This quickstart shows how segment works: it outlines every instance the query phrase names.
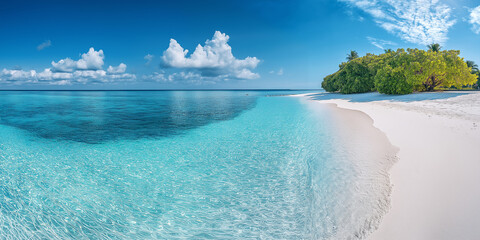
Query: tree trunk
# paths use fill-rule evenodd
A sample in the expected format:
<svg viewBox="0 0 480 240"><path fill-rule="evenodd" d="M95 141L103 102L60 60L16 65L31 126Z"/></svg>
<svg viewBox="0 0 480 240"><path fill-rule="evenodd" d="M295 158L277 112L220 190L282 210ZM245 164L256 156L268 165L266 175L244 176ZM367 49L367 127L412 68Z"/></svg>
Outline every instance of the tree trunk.
<svg viewBox="0 0 480 240"><path fill-rule="evenodd" d="M441 84L441 80L440 80L434 75L430 76L429 76L425 82L423 83L423 87L424 85L426 91L433 91L435 87Z"/></svg>

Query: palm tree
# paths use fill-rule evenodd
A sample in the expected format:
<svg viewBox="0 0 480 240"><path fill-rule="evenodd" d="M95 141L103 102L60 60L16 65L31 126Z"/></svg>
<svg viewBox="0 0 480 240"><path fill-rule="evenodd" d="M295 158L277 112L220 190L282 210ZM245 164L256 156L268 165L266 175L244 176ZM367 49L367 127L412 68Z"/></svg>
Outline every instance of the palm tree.
<svg viewBox="0 0 480 240"><path fill-rule="evenodd" d="M477 81L476 85L477 89L480 89L480 69L479 69L477 64L474 63L476 62L469 60L467 60L466 63L469 68L471 68L471 73L477 75Z"/></svg>
<svg viewBox="0 0 480 240"><path fill-rule="evenodd" d="M354 59L358 58L358 53L356 51L352 50L351 50L350 54L347 54L347 59L346 57L347 61L355 60Z"/></svg>
<svg viewBox="0 0 480 240"><path fill-rule="evenodd" d="M440 44L436 43L431 43L433 44L427 45L428 49L435 52L439 52L441 48L442 48Z"/></svg>
<svg viewBox="0 0 480 240"><path fill-rule="evenodd" d="M476 62L469 60L467 60L466 63L468 67L472 69L472 73L478 73L479 71L478 65L474 63Z"/></svg>
<svg viewBox="0 0 480 240"><path fill-rule="evenodd" d="M395 52L391 49L384 49L385 54L386 53L390 53Z"/></svg>

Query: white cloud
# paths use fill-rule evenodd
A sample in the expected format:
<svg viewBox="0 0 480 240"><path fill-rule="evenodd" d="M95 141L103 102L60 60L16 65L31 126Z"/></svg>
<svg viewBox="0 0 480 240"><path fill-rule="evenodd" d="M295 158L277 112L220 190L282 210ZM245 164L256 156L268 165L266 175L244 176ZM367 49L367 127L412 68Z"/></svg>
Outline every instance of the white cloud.
<svg viewBox="0 0 480 240"><path fill-rule="evenodd" d="M166 74L165 72L156 72L147 75L143 75L142 78L147 81L151 81L176 84L177 83L187 83L195 85L208 85L215 84L220 81L228 81L230 80L227 75L221 75L216 77L206 76L202 76L199 72L184 71L179 72L175 72L170 74Z"/></svg>
<svg viewBox="0 0 480 240"><path fill-rule="evenodd" d="M91 47L87 53L82 54L82 58L77 61L74 61L69 58L63 59L58 62L52 62L52 68L47 68L40 72L33 70L23 71L25 70L15 70L3 69L0 73L0 83L14 84L18 85L27 83L32 84L40 84L61 85L95 83L102 83L118 81L129 81L137 78L134 74L125 73L127 65L123 63L121 63L116 67L109 66L106 72L103 68L102 70L104 55L102 50L96 51Z"/></svg>
<svg viewBox="0 0 480 240"><path fill-rule="evenodd" d="M149 81L164 82L171 82L172 80L168 78L165 74L166 73L162 73L154 72L154 73L146 75L143 75L142 78Z"/></svg>
<svg viewBox="0 0 480 240"><path fill-rule="evenodd" d="M472 24L472 29L476 34L480 34L480 6L475 7L470 13L470 16L469 23Z"/></svg>
<svg viewBox="0 0 480 240"><path fill-rule="evenodd" d="M59 80L61 81L52 82L51 85L71 85L71 82L67 80Z"/></svg>
<svg viewBox="0 0 480 240"><path fill-rule="evenodd" d="M167 81L173 82L184 81L192 83L197 83L205 79L205 78L200 75L201 74L190 72L185 72L181 71L183 72L177 72L169 75L167 79L169 80Z"/></svg>
<svg viewBox="0 0 480 240"><path fill-rule="evenodd" d="M0 75L0 81L16 81L26 79L30 79L35 76L36 76L36 71L34 70L27 71L19 70L13 70L3 69Z"/></svg>
<svg viewBox="0 0 480 240"><path fill-rule="evenodd" d="M136 79L135 75L127 73L114 74L110 74L103 70L91 70L68 72L52 72L50 68L48 68L41 72L33 70L26 71L22 70L13 70L3 69L0 73L0 83L6 83L18 85L27 83L34 84L39 84L62 85L78 83L82 84L89 83L104 83L117 81L119 80L124 81L128 81Z"/></svg>
<svg viewBox="0 0 480 240"><path fill-rule="evenodd" d="M255 57L248 57L244 59L237 59L233 56L231 46L228 44L229 36L223 33L216 31L212 39L205 42L205 47L199 44L191 55L187 57L188 50L184 50L182 46L174 39L171 39L168 49L164 51L162 58L163 62L166 67L189 69L193 69L199 72L201 76L205 77L218 78L219 76L223 76L227 78L250 79L258 78L260 75L251 71L256 68L260 61Z"/></svg>
<svg viewBox="0 0 480 240"><path fill-rule="evenodd" d="M95 51L92 46L87 53L82 54L81 59L75 61L69 58L63 59L57 62L52 61L51 66L52 64L52 70L58 72L72 72L76 70L98 70L102 69L104 62L104 55L103 50Z"/></svg>
<svg viewBox="0 0 480 240"><path fill-rule="evenodd" d="M48 41L45 41L37 46L37 50L39 50L39 51L44 49L50 46L51 46L51 40L46 40Z"/></svg>
<svg viewBox="0 0 480 240"><path fill-rule="evenodd" d="M378 39L371 37L368 36L367 38L370 43L375 46L381 49L385 49L388 46L393 46L397 44L391 41L386 40Z"/></svg>
<svg viewBox="0 0 480 240"><path fill-rule="evenodd" d="M32 79L37 80L43 81L62 80L70 79L73 77L72 73L60 72L52 72L50 68L48 68L43 70L43 72L36 73L33 77L32 75ZM34 71L36 70L31 70Z"/></svg>
<svg viewBox="0 0 480 240"><path fill-rule="evenodd" d="M439 3L439 0L407 0L403 1L389 0L340 0L338 1L346 2L353 6L360 8L365 12L371 15L376 23L387 31L397 35L406 41L418 44L443 43L449 38L447 36L449 28L455 24L456 20L451 20L450 16L451 8L445 4Z"/></svg>
<svg viewBox="0 0 480 240"><path fill-rule="evenodd" d="M57 71L58 72L71 72L77 69L76 61L75 61L69 58L65 58L67 59L63 59L57 62L52 61L51 64L53 66L53 70Z"/></svg>
<svg viewBox="0 0 480 240"><path fill-rule="evenodd" d="M32 83L39 83L45 81L55 82L57 80L63 80L70 79L73 75L70 73L53 73L50 69L46 69L42 72L38 72L35 70L23 71L25 70L15 70L3 69L0 73L0 82L5 83L15 84Z"/></svg>
<svg viewBox="0 0 480 240"><path fill-rule="evenodd" d="M272 74L275 74L280 76L284 74L284 72L283 68L281 68L277 71L275 71L273 70L268 73Z"/></svg>
<svg viewBox="0 0 480 240"><path fill-rule="evenodd" d="M148 54L144 56L144 59L148 61L144 64L149 65L150 64L154 57L154 55L150 54Z"/></svg>
<svg viewBox="0 0 480 240"><path fill-rule="evenodd" d="M107 70L108 73L113 73L117 74L120 73L124 73L126 71L127 65L123 63L120 63L119 66L115 67L109 66Z"/></svg>

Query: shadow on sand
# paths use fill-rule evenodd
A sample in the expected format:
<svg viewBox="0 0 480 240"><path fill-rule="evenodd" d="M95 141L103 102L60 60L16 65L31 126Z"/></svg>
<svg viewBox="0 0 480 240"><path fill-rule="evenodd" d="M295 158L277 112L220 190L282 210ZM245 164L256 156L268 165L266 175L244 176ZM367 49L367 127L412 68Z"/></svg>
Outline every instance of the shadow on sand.
<svg viewBox="0 0 480 240"><path fill-rule="evenodd" d="M426 100L430 100L445 99L473 93L474 92L434 92L416 93L404 95L390 95L382 94L375 92L371 93L351 94L329 93L317 93L308 95L315 100L321 100L342 99L347 100L351 102L367 102L388 100L392 101L403 102L409 102Z"/></svg>

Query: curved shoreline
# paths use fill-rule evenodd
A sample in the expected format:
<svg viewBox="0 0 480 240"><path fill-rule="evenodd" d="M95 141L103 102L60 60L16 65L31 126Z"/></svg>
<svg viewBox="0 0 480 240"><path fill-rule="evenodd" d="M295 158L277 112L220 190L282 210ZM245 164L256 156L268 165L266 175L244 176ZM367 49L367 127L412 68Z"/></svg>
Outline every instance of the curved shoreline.
<svg viewBox="0 0 480 240"><path fill-rule="evenodd" d="M399 160L389 171L393 187L391 197L391 209L384 217L377 230L370 235L368 239L480 239L480 217L480 173L480 164L478 150L480 142L480 93L473 93L467 95L443 99L406 102L381 101L359 102L351 102L340 99L322 100L318 103L335 103L341 108L361 111L372 118L374 126L384 132L392 144L399 147L398 156Z"/></svg>
<svg viewBox="0 0 480 240"><path fill-rule="evenodd" d="M332 141L341 146L336 150L332 149L339 158L338 160L343 159L344 164L351 165L355 170L351 184L353 190L349 193L353 202L343 202L345 211L352 213L349 218L357 219L347 226L341 225L334 239L364 239L378 228L383 218L390 208L390 198L392 187L389 175L389 171L395 163L397 158L398 148L392 145L386 135L380 130L373 125L374 121L371 117L363 112L340 107L333 103L324 104L304 98L306 103L313 113L317 111L323 114L323 118L329 118L329 126L336 135Z"/></svg>

